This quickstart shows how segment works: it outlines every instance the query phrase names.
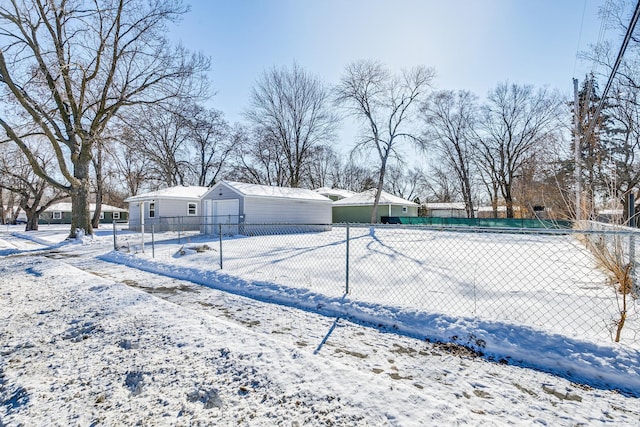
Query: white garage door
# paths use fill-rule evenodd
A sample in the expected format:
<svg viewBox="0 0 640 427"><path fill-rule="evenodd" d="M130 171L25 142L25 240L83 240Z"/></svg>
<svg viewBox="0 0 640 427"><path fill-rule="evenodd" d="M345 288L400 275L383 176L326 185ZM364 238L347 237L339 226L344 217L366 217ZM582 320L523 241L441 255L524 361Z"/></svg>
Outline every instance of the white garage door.
<svg viewBox="0 0 640 427"><path fill-rule="evenodd" d="M239 211L239 200L235 199L229 200L205 200L204 204L206 224L205 229L205 234L218 234L221 224L222 226L222 233L225 235L234 235L238 233Z"/></svg>

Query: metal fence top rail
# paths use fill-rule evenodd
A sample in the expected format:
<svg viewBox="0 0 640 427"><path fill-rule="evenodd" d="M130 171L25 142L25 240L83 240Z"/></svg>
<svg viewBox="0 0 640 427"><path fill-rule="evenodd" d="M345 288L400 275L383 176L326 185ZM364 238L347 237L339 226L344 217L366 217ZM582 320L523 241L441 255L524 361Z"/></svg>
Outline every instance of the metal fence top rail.
<svg viewBox="0 0 640 427"><path fill-rule="evenodd" d="M368 228L414 230L451 232L462 233L526 234L549 235L581 235L640 236L640 230L624 226L592 222L587 223L589 228L556 228L550 227L546 228L540 227L532 228L518 227L473 226L450 224L393 224L345 223L298 223L278 222L260 223L235 221L221 223L217 221L209 221L205 218L177 216L175 217L158 217L162 220L172 220L186 218L191 220L200 219L191 225L207 226L244 227L272 227L309 228L313 227L330 229L332 227L341 228L345 227L358 228Z"/></svg>
<svg viewBox="0 0 640 427"><path fill-rule="evenodd" d="M616 228L609 225L610 229L602 229L598 230L592 229L582 229L528 228L502 227L483 227L431 225L405 224L374 224L352 223L334 223L332 227L346 227L347 225L352 228L366 228L373 227L383 229L398 229L411 230L440 231L466 233L485 233L508 234L538 234L561 235L620 235L624 236L637 235L640 237L640 230L637 230L625 227Z"/></svg>

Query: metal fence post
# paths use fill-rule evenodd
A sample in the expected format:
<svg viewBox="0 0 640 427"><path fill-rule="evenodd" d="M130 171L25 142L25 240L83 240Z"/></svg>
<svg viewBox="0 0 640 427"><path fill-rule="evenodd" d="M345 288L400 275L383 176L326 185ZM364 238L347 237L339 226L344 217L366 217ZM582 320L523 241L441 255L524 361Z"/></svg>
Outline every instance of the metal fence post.
<svg viewBox="0 0 640 427"><path fill-rule="evenodd" d="M219 228L219 259L220 269L224 268L223 267L223 263L222 246L222 224L218 224Z"/></svg>
<svg viewBox="0 0 640 427"><path fill-rule="evenodd" d="M152 223L152 230L151 228L152 238L152 258L155 258L155 239L154 226Z"/></svg>
<svg viewBox="0 0 640 427"><path fill-rule="evenodd" d="M349 223L347 223L346 226L346 276L345 280L346 284L345 294L349 294L349 257L350 259L349 252L349 248L350 234Z"/></svg>
<svg viewBox="0 0 640 427"><path fill-rule="evenodd" d="M117 221L113 220L113 235L114 251L117 251L117 244L116 227L116 222Z"/></svg>
<svg viewBox="0 0 640 427"><path fill-rule="evenodd" d="M636 267L635 241L636 243L635 235L635 231L631 231L629 239L630 239L629 244L629 256L630 268L631 288L632 292L636 295L640 294L640 287L637 282L636 277L636 271L637 265Z"/></svg>

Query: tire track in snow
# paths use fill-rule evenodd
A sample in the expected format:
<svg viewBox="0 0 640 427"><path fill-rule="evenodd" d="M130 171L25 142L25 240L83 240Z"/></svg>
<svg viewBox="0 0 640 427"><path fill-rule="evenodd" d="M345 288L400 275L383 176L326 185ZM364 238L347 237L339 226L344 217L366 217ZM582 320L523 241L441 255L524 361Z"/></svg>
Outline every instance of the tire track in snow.
<svg viewBox="0 0 640 427"><path fill-rule="evenodd" d="M425 387L421 365L431 363L428 359L445 357L455 363L461 363L455 350L443 351L438 345L362 326L340 319L329 318L290 307L278 306L244 297L227 293L195 284L185 280L176 279L122 265L117 268L111 263L91 257L66 257L61 253L56 253L52 256L88 273L133 287L180 306L205 312L217 318L270 336L284 345L296 346L303 351L316 352L359 370L385 375L395 380L407 381L419 390ZM397 348L408 349L402 352Z"/></svg>

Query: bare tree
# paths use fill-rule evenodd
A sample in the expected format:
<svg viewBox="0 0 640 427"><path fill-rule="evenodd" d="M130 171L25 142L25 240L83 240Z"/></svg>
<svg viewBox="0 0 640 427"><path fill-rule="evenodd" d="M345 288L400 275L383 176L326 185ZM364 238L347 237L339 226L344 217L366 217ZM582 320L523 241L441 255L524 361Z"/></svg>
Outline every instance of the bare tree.
<svg viewBox="0 0 640 427"><path fill-rule="evenodd" d="M189 111L187 120L188 130L188 138L194 150L194 160L191 164L192 171L196 178L197 186L213 186L224 171L225 163L232 153L234 147L231 138L231 131L221 112L213 109L207 109L198 105L194 105Z"/></svg>
<svg viewBox="0 0 640 427"><path fill-rule="evenodd" d="M0 155L0 189L6 189L18 197L19 208L25 212L27 219L25 231L38 230L38 218L52 204L68 196L65 192L51 187L45 180L35 174L29 162L21 151L17 149L11 150L3 150ZM30 147L42 170L51 170L54 156L41 149Z"/></svg>
<svg viewBox="0 0 640 427"><path fill-rule="evenodd" d="M334 164L331 174L331 183L333 188L343 189L359 193L374 188L376 175L375 171L371 168L359 162L354 162L352 158L349 158L343 162L338 159Z"/></svg>
<svg viewBox="0 0 640 427"><path fill-rule="evenodd" d="M147 161L143 153L135 147L135 145L127 142L134 140L133 133L131 129L123 125L119 137L122 143L107 145L106 150L108 162L112 167L108 174L109 177L114 177L119 181L124 183L124 190L127 195L136 195L150 179L150 172L147 166Z"/></svg>
<svg viewBox="0 0 640 427"><path fill-rule="evenodd" d="M362 124L362 135L354 150L374 151L379 161L375 200L372 212L371 223L376 222L379 200L383 188L387 164L391 157L401 157L398 149L403 140L409 140L421 146L421 142L410 129L411 122L435 75L435 70L423 66L404 71L398 76L394 76L379 62L363 60L348 65L336 90L336 102L345 107Z"/></svg>
<svg viewBox="0 0 640 427"><path fill-rule="evenodd" d="M618 90L609 102L606 114L610 121L609 131L610 135L603 143L602 159L599 163L598 174L604 190L604 197L618 199L624 208L625 218L629 218L628 205L625 201L629 194L633 194L636 200L640 194L640 130L638 126L640 122L640 98L638 90L625 90ZM617 84L613 89L623 89Z"/></svg>
<svg viewBox="0 0 640 427"><path fill-rule="evenodd" d="M584 58L599 65L602 72L601 77L606 78L612 73L615 64L620 60L616 74L598 117L594 117L595 107L601 100L597 95L594 76L587 76L584 82L589 82L593 88L589 101L593 103L593 108L585 101L584 88L580 93L580 102L584 105L581 112L580 122L582 126L581 140L582 148L583 186L587 191L586 197L587 211L594 211L595 199L619 199L624 207L625 218L629 218L628 204L623 202L629 194L640 197L640 168L638 164L639 152L637 125L640 118L638 111L638 93L640 89L640 38L636 29L630 38L623 56L618 59L619 41L606 40L597 45L591 47L590 51L581 54ZM600 12L608 27L621 36L626 34L637 3L626 0L612 0L603 5ZM590 124L593 132L586 132Z"/></svg>
<svg viewBox="0 0 640 427"><path fill-rule="evenodd" d="M92 228L98 228L99 226L103 200L104 182L103 172L104 156L104 143L101 137L101 141L96 142L95 145L94 154L91 159L93 168L95 174L95 178L93 182L95 198L95 207L91 221Z"/></svg>
<svg viewBox="0 0 640 427"><path fill-rule="evenodd" d="M433 143L448 168L454 172L465 206L466 213L468 218L474 218L475 214L473 199L473 145L475 134L476 119L478 111L477 104L477 97L468 91L460 91L456 93L452 91L439 91L425 105L423 109L423 117L426 124L426 133L424 139Z"/></svg>
<svg viewBox="0 0 640 427"><path fill-rule="evenodd" d="M331 146L323 145L315 148L311 156L312 160L307 164L304 176L305 177L303 186L311 188L317 188L331 186L332 171L339 160L335 151Z"/></svg>
<svg viewBox="0 0 640 427"><path fill-rule="evenodd" d="M287 183L286 163L278 144L271 138L271 134L261 129L256 129L251 133L247 129L237 126L233 137L235 149L235 166L229 175L230 178L239 181L268 185L285 186Z"/></svg>
<svg viewBox="0 0 640 427"><path fill-rule="evenodd" d="M385 190L397 196L414 202L419 204L425 199L428 192L427 177L425 172L419 168L408 168L402 164L397 165L390 165L387 172L388 178L385 184Z"/></svg>
<svg viewBox="0 0 640 427"><path fill-rule="evenodd" d="M124 146L110 130L106 130L100 138L96 141L94 153L92 160L93 170L95 175L92 181L92 192L94 195L95 207L91 221L93 228L99 228L102 211L102 206L106 198L110 199L108 204L113 204L114 188L113 183L115 163L131 164L132 160L130 158L114 159L110 154L115 152L120 146ZM121 192L116 204L122 207L124 198ZM116 187L124 188L121 183L121 179L118 175L118 181ZM126 155L136 156L133 152ZM120 126L112 126L116 129Z"/></svg>
<svg viewBox="0 0 640 427"><path fill-rule="evenodd" d="M429 201L444 203L452 202L460 198L458 193L459 189L451 179L452 174L450 172L446 167L435 166L431 172L429 178L426 183L429 193L427 197Z"/></svg>
<svg viewBox="0 0 640 427"><path fill-rule="evenodd" d="M303 180L302 174L316 147L327 144L333 140L337 119L329 104L329 92L318 78L314 77L295 64L290 68L272 69L263 73L251 92L251 100L246 116L249 121L264 138L260 138L260 143L270 142L275 144L283 157L286 174L286 184L292 187L299 187Z"/></svg>
<svg viewBox="0 0 640 427"><path fill-rule="evenodd" d="M204 80L190 80L208 68L208 59L195 55L191 55L181 47L173 47L166 38L166 23L174 21L187 11L179 0L150 2L139 0L110 0L91 2L56 0L6 0L0 4L0 87L6 100L16 106L13 113L0 111L0 125L10 139L23 151L35 173L56 188L69 192L72 198L72 220L70 237L75 237L78 229L92 235L89 205L91 163L96 143L115 115L122 109L138 103L153 103L187 93L200 95L202 87L191 86ZM55 154L58 166L54 175L42 169L26 141L33 134L44 136Z"/></svg>
<svg viewBox="0 0 640 427"><path fill-rule="evenodd" d="M189 176L191 165L189 138L189 121L176 105L157 104L140 106L134 112L121 120L126 124L130 138L123 142L133 149L137 150L144 156L149 175L157 182L167 186L185 185L189 183Z"/></svg>
<svg viewBox="0 0 640 427"><path fill-rule="evenodd" d="M494 192L499 191L505 203L508 218L514 218L514 201L513 188L514 180L520 176L530 160L549 140L555 140L552 135L558 129L561 103L559 97L545 89L534 90L532 86L521 86L514 84L503 83L490 91L487 102L482 108L481 120L475 146L479 157L479 163L485 174L486 182ZM495 207L496 202L495 193L490 193Z"/></svg>

